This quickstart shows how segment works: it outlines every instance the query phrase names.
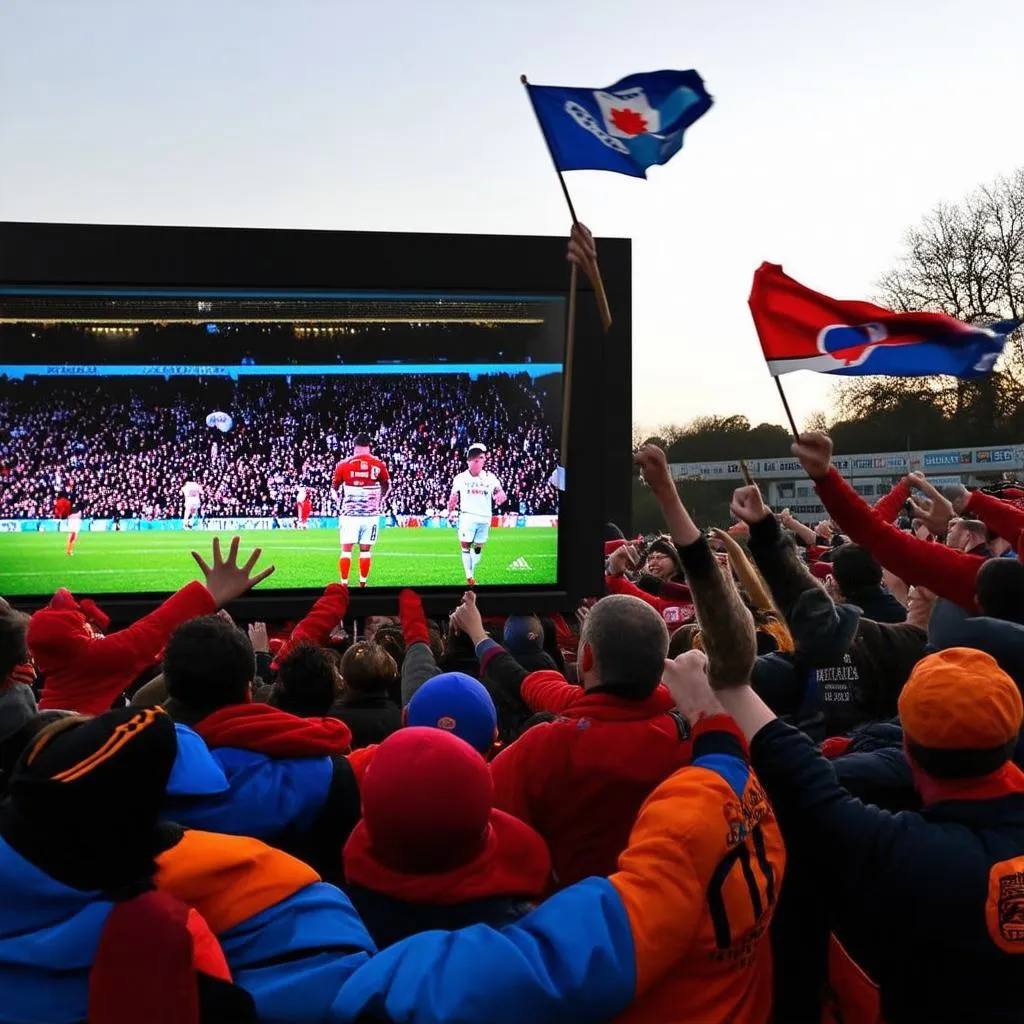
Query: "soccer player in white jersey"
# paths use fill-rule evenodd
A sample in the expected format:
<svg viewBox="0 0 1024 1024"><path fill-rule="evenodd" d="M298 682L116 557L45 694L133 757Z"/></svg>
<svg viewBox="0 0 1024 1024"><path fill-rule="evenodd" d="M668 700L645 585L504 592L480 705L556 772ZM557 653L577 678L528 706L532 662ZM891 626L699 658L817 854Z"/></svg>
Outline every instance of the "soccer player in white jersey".
<svg viewBox="0 0 1024 1024"><path fill-rule="evenodd" d="M484 468L488 453L486 446L477 443L470 446L467 452L467 470L460 473L454 478L448 505L449 520L453 520L458 509L458 535L462 551L462 559L468 586L475 586L476 568L482 556L483 545L487 542L494 504L501 505L508 500L501 483L495 475Z"/></svg>
<svg viewBox="0 0 1024 1024"><path fill-rule="evenodd" d="M371 438L365 433L354 438L353 455L337 464L331 481L331 492L336 501L341 500L339 513L341 550L339 569L342 585L348 586L353 549L359 547L359 587L365 587L371 567L372 549L378 537L382 505L390 489L391 483L386 464L371 452Z"/></svg>
<svg viewBox="0 0 1024 1024"><path fill-rule="evenodd" d="M199 517L203 490L202 486L197 482L189 480L185 483L181 492L184 502L183 528L191 529Z"/></svg>

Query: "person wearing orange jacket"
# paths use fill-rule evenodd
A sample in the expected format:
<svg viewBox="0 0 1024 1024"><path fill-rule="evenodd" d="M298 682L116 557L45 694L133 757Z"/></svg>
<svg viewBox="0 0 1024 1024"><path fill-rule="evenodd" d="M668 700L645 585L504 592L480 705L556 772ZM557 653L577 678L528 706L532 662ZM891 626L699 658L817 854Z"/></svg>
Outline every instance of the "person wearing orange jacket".
<svg viewBox="0 0 1024 1024"><path fill-rule="evenodd" d="M663 781L644 803L615 872L608 878L588 878L562 890L522 919L499 930L480 925L453 932L427 931L380 951L347 979L335 1005L346 1020L381 1019L397 1024L560 1024L564 1021L627 1024L764 1024L771 1020L772 988L768 930L784 876L785 852L774 814L746 760L747 750L730 718L720 715L692 719L694 762ZM689 652L673 662L673 673L707 675L708 663L702 652Z"/></svg>

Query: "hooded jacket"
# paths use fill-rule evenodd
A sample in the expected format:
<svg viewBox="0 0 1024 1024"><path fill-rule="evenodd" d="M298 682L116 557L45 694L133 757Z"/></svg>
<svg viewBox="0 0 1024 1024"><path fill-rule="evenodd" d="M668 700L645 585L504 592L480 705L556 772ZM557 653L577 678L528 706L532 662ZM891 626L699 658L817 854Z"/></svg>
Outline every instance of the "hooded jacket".
<svg viewBox="0 0 1024 1024"><path fill-rule="evenodd" d="M518 922L498 930L477 925L452 933L431 932L414 936L381 952L349 977L336 1005L349 1019L379 1019L401 1024L561 1024L565 1021L615 1021L621 1024L767 1024L771 1014L771 959L767 932L782 881L785 857L774 815L746 762L745 747L731 719L717 715L694 726L694 762L661 782L643 805L615 874L610 878L588 878L560 892Z"/></svg>
<svg viewBox="0 0 1024 1024"><path fill-rule="evenodd" d="M336 880L338 853L359 816L359 793L354 774L342 752L348 749L350 734L345 724L332 719L303 719L260 703L225 707L190 727L177 721L178 750L161 818L194 828L258 838L306 860L332 881Z"/></svg>
<svg viewBox="0 0 1024 1024"><path fill-rule="evenodd" d="M41 710L54 709L72 710L85 714L99 714L109 709L113 703L145 669L157 662L168 639L177 627L190 619L211 614L216 610L213 598L204 585L194 581L180 590L152 612L125 629L106 636L97 635L89 625L85 614L78 609L45 608L35 613L29 622L27 640L30 651L45 678L39 704Z"/></svg>
<svg viewBox="0 0 1024 1024"><path fill-rule="evenodd" d="M832 765L815 751L809 739L778 720L758 731L751 744L752 762L774 808L791 854L828 896L829 925L852 958L880 989L882 1017L890 1024L1020 1020L1020 994L1024 989L1024 792L1024 772L1011 763L984 779L933 781L936 795L921 812L893 814L856 800L840 787Z"/></svg>
<svg viewBox="0 0 1024 1024"><path fill-rule="evenodd" d="M896 714L896 700L914 665L925 654L926 632L908 623L879 623L863 617L852 606L836 606L804 568L791 541L782 532L776 519L770 516L750 528L750 552L788 623L797 648L794 656L769 655L758 659L753 680L755 689L777 714L791 717L803 727L816 718L821 718L823 736L839 736L866 722L890 718Z"/></svg>
<svg viewBox="0 0 1024 1024"><path fill-rule="evenodd" d="M691 753L687 727L674 713L673 698L660 686L646 700L631 700L598 691L586 692L554 678L555 673L546 672L533 674L524 685L525 691L535 680L570 696L556 720L530 728L490 763L495 787L494 806L533 826L549 844L557 884L563 887L590 875L611 875L641 806L658 784L690 761Z"/></svg>
<svg viewBox="0 0 1024 1024"><path fill-rule="evenodd" d="M396 870L380 862L364 824L358 824L343 849L347 892L378 947L383 948L411 935L427 930L453 930L480 922L498 928L519 919L544 897L552 866L542 839L528 826L503 812L492 812L489 840L477 856L465 863L442 871L419 874Z"/></svg>

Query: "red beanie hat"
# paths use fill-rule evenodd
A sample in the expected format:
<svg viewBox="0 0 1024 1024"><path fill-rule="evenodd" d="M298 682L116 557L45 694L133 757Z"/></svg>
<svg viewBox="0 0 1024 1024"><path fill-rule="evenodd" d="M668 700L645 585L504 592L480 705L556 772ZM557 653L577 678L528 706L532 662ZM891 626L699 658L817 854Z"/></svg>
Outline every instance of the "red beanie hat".
<svg viewBox="0 0 1024 1024"><path fill-rule="evenodd" d="M29 650L39 669L44 673L49 674L67 667L70 661L91 642L93 635L89 629L85 615L76 608L48 607L35 612L30 619L26 637Z"/></svg>
<svg viewBox="0 0 1024 1024"><path fill-rule="evenodd" d="M425 873L444 871L469 861L481 851L487 841L493 801L493 783L485 759L465 741L439 728L405 727L385 739L378 748L361 784L363 818L375 859L392 870Z"/></svg>

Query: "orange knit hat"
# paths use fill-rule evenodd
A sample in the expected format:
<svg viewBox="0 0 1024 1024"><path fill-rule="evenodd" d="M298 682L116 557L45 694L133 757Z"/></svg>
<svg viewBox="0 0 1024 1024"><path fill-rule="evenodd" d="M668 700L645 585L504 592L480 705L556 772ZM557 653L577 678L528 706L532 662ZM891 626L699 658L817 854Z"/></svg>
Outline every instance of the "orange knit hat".
<svg viewBox="0 0 1024 1024"><path fill-rule="evenodd" d="M1018 736L1024 716L1024 704L1017 686L990 655L979 650L961 647L948 649L928 656L917 663L901 693L898 703L899 716L907 739L924 748L935 750L989 750L1008 743Z"/></svg>

